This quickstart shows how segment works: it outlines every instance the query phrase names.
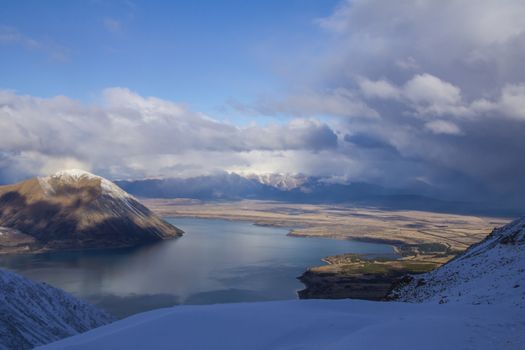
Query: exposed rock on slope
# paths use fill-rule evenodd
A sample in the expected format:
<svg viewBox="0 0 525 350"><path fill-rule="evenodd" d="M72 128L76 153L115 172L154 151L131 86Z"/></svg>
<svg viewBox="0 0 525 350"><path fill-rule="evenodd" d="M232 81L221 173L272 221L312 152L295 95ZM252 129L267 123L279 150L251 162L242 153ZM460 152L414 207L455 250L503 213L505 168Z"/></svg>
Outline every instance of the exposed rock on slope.
<svg viewBox="0 0 525 350"><path fill-rule="evenodd" d="M0 349L27 349L86 331L93 328L109 323L112 319L109 315L91 305L79 300L64 292L42 283L33 282L21 276L4 270L0 270Z"/></svg>
<svg viewBox="0 0 525 350"><path fill-rule="evenodd" d="M176 237L182 235L182 231L159 218L130 195L108 180L81 170L66 170L47 177L35 178L13 185L0 187L0 232L3 232L0 238L0 252L39 251L61 249L97 248L133 246L138 244Z"/></svg>
<svg viewBox="0 0 525 350"><path fill-rule="evenodd" d="M453 260L434 271L416 277L406 284L395 289L392 294L397 300L412 302L424 302L486 304L507 303L521 308L525 308L525 216L503 227L496 229L483 241L473 246Z"/></svg>

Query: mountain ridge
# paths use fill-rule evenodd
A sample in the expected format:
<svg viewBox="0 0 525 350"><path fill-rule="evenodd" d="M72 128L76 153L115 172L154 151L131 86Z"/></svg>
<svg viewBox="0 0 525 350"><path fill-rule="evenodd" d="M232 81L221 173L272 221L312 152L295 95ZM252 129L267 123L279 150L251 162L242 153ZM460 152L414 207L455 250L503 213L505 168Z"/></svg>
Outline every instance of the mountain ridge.
<svg viewBox="0 0 525 350"><path fill-rule="evenodd" d="M510 207L502 207L494 203L482 203L451 199L444 199L439 196L440 191L428 185L419 183L413 191L409 189L389 188L364 182L351 182L325 177L308 176L301 174L256 174L243 175L225 172L212 175L205 175L183 178L164 178L125 180L114 181L126 191L138 197L147 198L188 198L206 201L233 201L245 199L256 200L268 200L295 203L328 204L341 204L359 206L375 207L388 210L420 210L450 213L498 216L517 216L521 212L519 208Z"/></svg>
<svg viewBox="0 0 525 350"><path fill-rule="evenodd" d="M0 187L0 227L11 236L15 235L24 241L33 238L34 242L26 242L18 246L8 239L0 240L0 252L21 252L71 249L124 247L176 237L183 235L181 230L164 221L143 205L135 198L108 180L81 170L66 170L50 176L30 179L17 184Z"/></svg>

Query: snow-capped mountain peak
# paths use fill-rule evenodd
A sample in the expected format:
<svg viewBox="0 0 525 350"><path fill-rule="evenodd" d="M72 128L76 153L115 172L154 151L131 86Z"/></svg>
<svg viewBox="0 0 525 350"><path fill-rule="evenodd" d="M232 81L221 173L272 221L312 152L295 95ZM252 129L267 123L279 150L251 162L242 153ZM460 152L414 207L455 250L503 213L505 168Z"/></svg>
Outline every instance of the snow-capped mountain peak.
<svg viewBox="0 0 525 350"><path fill-rule="evenodd" d="M281 190L286 191L292 190L301 186L308 181L308 177L304 175L300 174L295 175L291 174L268 173L266 174L251 174L246 176L246 178L254 180L262 184L277 188Z"/></svg>
<svg viewBox="0 0 525 350"><path fill-rule="evenodd" d="M54 185L55 183L72 185L80 183L82 181L92 181L99 182L103 194L111 196L115 198L125 199L134 198L112 182L100 176L98 176L84 170L78 169L68 169L59 171L52 175L44 177L38 177L39 184L47 195L52 195L56 193Z"/></svg>

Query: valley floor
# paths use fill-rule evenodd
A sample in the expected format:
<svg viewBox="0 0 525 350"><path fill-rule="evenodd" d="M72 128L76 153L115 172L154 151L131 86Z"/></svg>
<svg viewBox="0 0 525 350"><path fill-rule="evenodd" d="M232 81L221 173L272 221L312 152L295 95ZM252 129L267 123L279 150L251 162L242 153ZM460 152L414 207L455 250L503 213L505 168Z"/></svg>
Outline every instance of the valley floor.
<svg viewBox="0 0 525 350"><path fill-rule="evenodd" d="M434 303L413 304L396 302L375 302L352 300L301 300L293 301L230 304L199 306L182 306L143 313L85 333L45 346L41 349L175 349L274 349L346 349L400 349L404 350L421 349L491 349L525 349L525 322L522 309L503 304L493 305L440 304Z"/></svg>
<svg viewBox="0 0 525 350"><path fill-rule="evenodd" d="M309 237L322 237L340 239L352 239L366 241L378 241L383 243L410 244L441 243L454 250L462 250L484 238L493 228L508 223L510 219L490 217L484 217L417 211L399 210L393 211L374 208L361 208L335 205L298 204L279 202L247 200L232 202L202 202L194 200L174 199L140 199L144 204L162 217L194 217L252 221L257 224L292 228L289 235Z"/></svg>

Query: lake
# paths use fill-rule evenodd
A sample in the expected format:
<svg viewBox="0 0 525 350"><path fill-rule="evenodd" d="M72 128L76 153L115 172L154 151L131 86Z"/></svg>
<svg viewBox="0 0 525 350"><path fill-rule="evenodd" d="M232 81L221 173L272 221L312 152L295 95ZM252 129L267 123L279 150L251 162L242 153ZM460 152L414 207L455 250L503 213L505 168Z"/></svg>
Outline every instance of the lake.
<svg viewBox="0 0 525 350"><path fill-rule="evenodd" d="M292 299L297 298L296 292L304 287L297 279L308 267L322 264L320 259L327 256L344 253L359 253L377 255L394 255L393 249L390 245L361 242L287 236L288 229L253 225L248 222L187 218L165 218L170 222L185 231L184 237L138 248L95 251L63 252L29 255L0 256L0 266L10 269L32 279L46 282L96 304L116 316L120 317L157 308L183 304L205 304L235 302Z"/></svg>

